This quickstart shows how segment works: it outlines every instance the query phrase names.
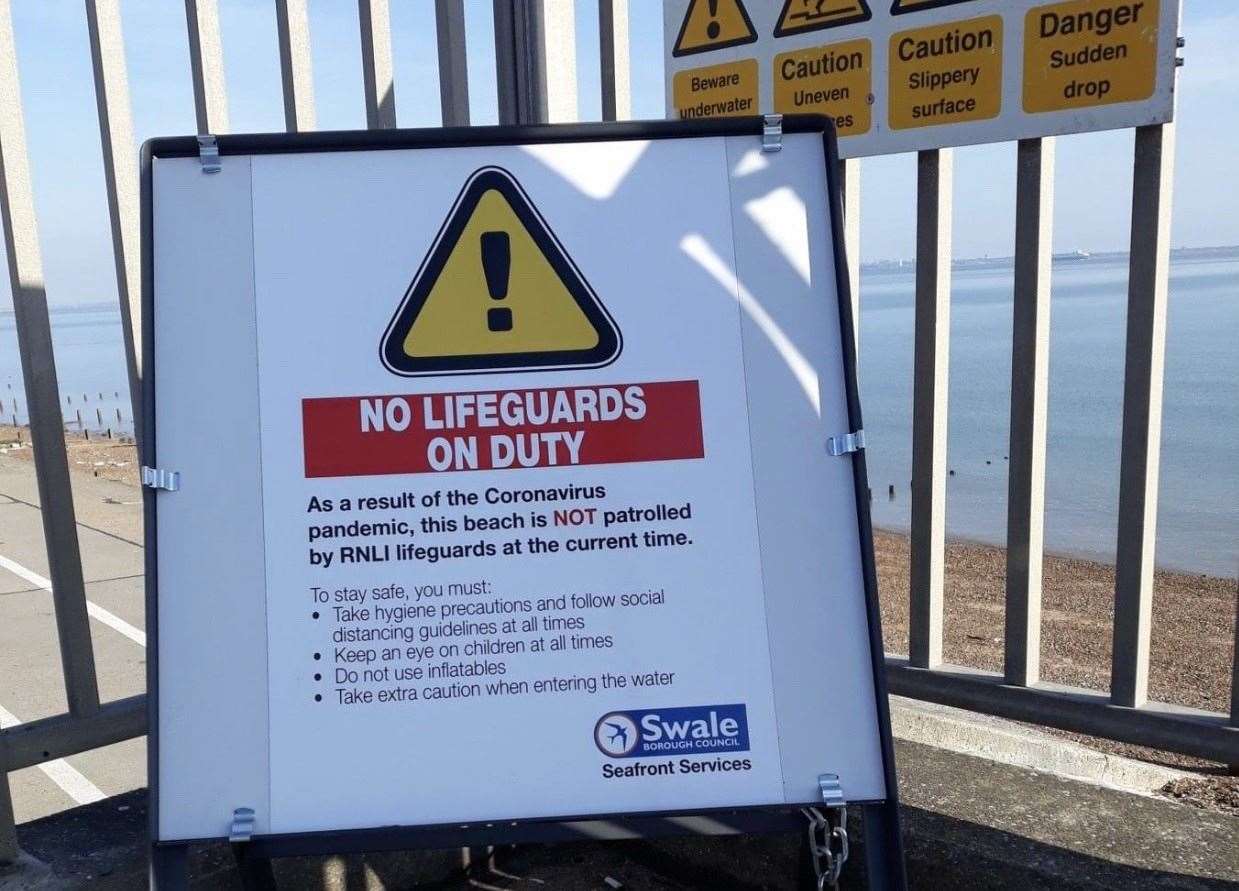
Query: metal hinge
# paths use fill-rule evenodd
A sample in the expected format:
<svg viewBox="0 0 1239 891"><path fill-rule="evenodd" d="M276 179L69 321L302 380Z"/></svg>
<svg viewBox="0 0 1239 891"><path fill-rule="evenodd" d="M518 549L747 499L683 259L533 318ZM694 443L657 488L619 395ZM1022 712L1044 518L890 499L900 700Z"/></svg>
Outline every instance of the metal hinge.
<svg viewBox="0 0 1239 891"><path fill-rule="evenodd" d="M762 151L768 153L779 152L782 148L783 129L782 124L783 114L768 114L763 116Z"/></svg>
<svg viewBox="0 0 1239 891"><path fill-rule="evenodd" d="M829 437L827 441L827 450L830 455L836 457L857 452L865 448L865 435L863 429L848 434Z"/></svg>
<svg viewBox="0 0 1239 891"><path fill-rule="evenodd" d="M819 789L823 805L828 808L838 808L846 806L838 774L827 773L819 775L818 781Z"/></svg>
<svg viewBox="0 0 1239 891"><path fill-rule="evenodd" d="M245 843L251 840L254 832L255 812L253 808L245 807L234 808L232 822L229 835L229 841L233 843Z"/></svg>
<svg viewBox="0 0 1239 891"><path fill-rule="evenodd" d="M141 466L141 483L144 487L173 492L178 491L180 487L180 472L143 466Z"/></svg>
<svg viewBox="0 0 1239 891"><path fill-rule="evenodd" d="M846 827L847 809L838 774L821 774L817 779L823 807L804 808L803 812L808 820L808 841L818 890L837 887L840 875L849 855L849 841Z"/></svg>
<svg viewBox="0 0 1239 891"><path fill-rule="evenodd" d="M203 174L215 174L221 171L221 163L219 150L216 137L212 135L198 135L199 156Z"/></svg>

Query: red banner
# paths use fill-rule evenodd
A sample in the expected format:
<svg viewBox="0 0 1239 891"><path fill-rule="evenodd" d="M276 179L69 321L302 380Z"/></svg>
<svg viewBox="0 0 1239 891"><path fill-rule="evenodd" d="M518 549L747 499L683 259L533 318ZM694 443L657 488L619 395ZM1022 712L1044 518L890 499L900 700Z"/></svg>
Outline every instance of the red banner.
<svg viewBox="0 0 1239 891"><path fill-rule="evenodd" d="M704 454L698 381L661 382L522 390L303 399L302 408L305 474L308 478L604 464L701 458Z"/></svg>

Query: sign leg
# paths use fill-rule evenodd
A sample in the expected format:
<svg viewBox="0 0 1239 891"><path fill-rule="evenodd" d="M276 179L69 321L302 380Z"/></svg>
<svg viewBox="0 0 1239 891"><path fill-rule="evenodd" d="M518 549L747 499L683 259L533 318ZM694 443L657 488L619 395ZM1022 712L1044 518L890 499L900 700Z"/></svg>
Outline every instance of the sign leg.
<svg viewBox="0 0 1239 891"><path fill-rule="evenodd" d="M188 845L161 846L152 844L150 848L149 861L149 888L153 891L188 891Z"/></svg>
<svg viewBox="0 0 1239 891"><path fill-rule="evenodd" d="M906 891L907 883L904 854L897 801L888 801L862 808L864 832L864 846L868 887L885 891Z"/></svg>
<svg viewBox="0 0 1239 891"><path fill-rule="evenodd" d="M232 847L243 889L247 891L276 891L277 887L270 858L258 856L254 853L251 845L246 843L235 843Z"/></svg>

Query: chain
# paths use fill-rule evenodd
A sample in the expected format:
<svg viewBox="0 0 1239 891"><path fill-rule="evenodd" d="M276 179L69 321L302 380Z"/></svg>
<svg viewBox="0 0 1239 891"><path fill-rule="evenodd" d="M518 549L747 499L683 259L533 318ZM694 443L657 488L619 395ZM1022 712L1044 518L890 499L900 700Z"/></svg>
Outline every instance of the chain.
<svg viewBox="0 0 1239 891"><path fill-rule="evenodd" d="M846 829L846 807L830 808L830 813L838 812L838 825L833 825L828 817L819 808L803 808L802 812L808 820L808 842L818 891L828 888L837 888L840 875L849 855L849 841Z"/></svg>

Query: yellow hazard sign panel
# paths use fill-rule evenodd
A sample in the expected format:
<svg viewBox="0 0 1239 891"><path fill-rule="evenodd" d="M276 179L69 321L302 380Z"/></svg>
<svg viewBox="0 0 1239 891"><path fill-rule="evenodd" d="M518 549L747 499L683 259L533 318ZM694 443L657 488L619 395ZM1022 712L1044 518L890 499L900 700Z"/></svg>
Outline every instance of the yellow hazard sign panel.
<svg viewBox="0 0 1239 891"><path fill-rule="evenodd" d="M680 119L744 116L756 114L758 107L758 66L756 60L748 59L729 63L686 70L676 73L673 85L673 102Z"/></svg>
<svg viewBox="0 0 1239 891"><path fill-rule="evenodd" d="M774 105L776 113L815 113L833 118L838 136L843 137L868 133L872 125L872 44L867 38L789 51L775 56L773 69Z"/></svg>
<svg viewBox="0 0 1239 891"><path fill-rule="evenodd" d="M894 0L891 10L892 14L902 14L915 12L963 3L974 2L974 0Z"/></svg>
<svg viewBox="0 0 1239 891"><path fill-rule="evenodd" d="M381 345L382 360L390 371L406 376L440 374L597 367L609 364L619 355L622 343L618 327L514 177L498 166L477 170L465 185L387 329Z"/></svg>
<svg viewBox="0 0 1239 891"><path fill-rule="evenodd" d="M774 34L776 38L867 21L872 17L867 0L785 0Z"/></svg>
<svg viewBox="0 0 1239 891"><path fill-rule="evenodd" d="M742 0L691 0L672 51L673 56L677 57L751 43L759 38Z"/></svg>
<svg viewBox="0 0 1239 891"><path fill-rule="evenodd" d="M917 28L896 33L890 38L888 63L889 85L888 104L889 126L895 130L990 119L1000 115L1003 83L1003 17L994 15Z"/></svg>
<svg viewBox="0 0 1239 891"><path fill-rule="evenodd" d="M1145 100L1154 94L1157 79L1159 31L1157 25L1160 12L1158 0L1100 2L1096 0L1075 0L1031 8L1025 16L1023 106L1026 112L1039 113Z"/></svg>

